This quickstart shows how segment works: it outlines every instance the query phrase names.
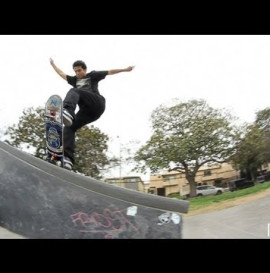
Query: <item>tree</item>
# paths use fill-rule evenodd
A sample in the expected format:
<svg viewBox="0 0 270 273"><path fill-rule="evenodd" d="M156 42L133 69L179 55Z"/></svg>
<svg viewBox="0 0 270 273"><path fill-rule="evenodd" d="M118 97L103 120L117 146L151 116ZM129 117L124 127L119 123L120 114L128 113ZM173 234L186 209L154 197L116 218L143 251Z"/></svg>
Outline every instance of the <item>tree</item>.
<svg viewBox="0 0 270 273"><path fill-rule="evenodd" d="M231 157L234 167L240 170L243 176L244 176L255 181L257 175L263 164L270 162L270 108L265 109L257 112L256 117L254 124L246 125L243 131L243 135L240 139L235 154Z"/></svg>
<svg viewBox="0 0 270 273"><path fill-rule="evenodd" d="M15 147L22 149L28 149L35 157L42 158L46 155L45 146L46 148L45 128L43 116L44 109L40 107L36 108L31 107L23 110L23 115L19 117L19 121L17 125L13 124L14 125L8 127L5 134L9 138L4 141Z"/></svg>
<svg viewBox="0 0 270 273"><path fill-rule="evenodd" d="M255 181L258 174L258 170L261 169L262 165L268 162L270 157L269 142L266 141L264 132L262 130L259 126L253 124L247 126L245 135L238 145L237 145L235 154L231 158L231 159L235 168L240 170L243 176L247 177L249 179Z"/></svg>
<svg viewBox="0 0 270 273"><path fill-rule="evenodd" d="M97 178L102 178L100 171L102 169L106 166L109 167L111 161L107 158L106 154L108 147L107 143L109 139L108 136L103 133L97 128L91 125L90 128L87 126L82 127L77 133L76 138L76 148L75 152L76 170L86 175Z"/></svg>
<svg viewBox="0 0 270 273"><path fill-rule="evenodd" d="M270 162L270 108L268 107L263 110L256 112L256 115L255 126L257 126L262 130L263 136L262 142L263 142L266 149L264 151L265 160L267 163Z"/></svg>
<svg viewBox="0 0 270 273"><path fill-rule="evenodd" d="M134 158L137 163L136 168L144 172L148 166L153 173L166 167L168 170L177 170L185 173L185 176L190 185L190 196L196 196L196 188L195 177L197 172L202 165L212 162L224 162L232 154L234 150L236 130L230 123L234 118L224 111L211 108L204 100L191 100L185 103L177 103L176 105L169 107L162 105L154 110L151 116L153 133L149 141L137 151Z"/></svg>
<svg viewBox="0 0 270 273"><path fill-rule="evenodd" d="M257 111L256 114L255 125L256 125L264 131L269 132L270 134L270 108L268 107L263 110Z"/></svg>
<svg viewBox="0 0 270 273"><path fill-rule="evenodd" d="M101 178L102 169L110 167L112 162L116 160L115 158L109 159L106 155L108 147L107 142L109 137L93 126L89 127L85 126L77 131L76 138L75 158L76 162L74 166L74 170L93 177L99 179ZM40 107L35 109L32 107L24 110L22 115L19 119L19 124L8 127L5 133L7 137L6 142L13 146L24 150L28 149L29 152L35 156L42 159L46 156L46 146L45 127L43 115L44 109Z"/></svg>

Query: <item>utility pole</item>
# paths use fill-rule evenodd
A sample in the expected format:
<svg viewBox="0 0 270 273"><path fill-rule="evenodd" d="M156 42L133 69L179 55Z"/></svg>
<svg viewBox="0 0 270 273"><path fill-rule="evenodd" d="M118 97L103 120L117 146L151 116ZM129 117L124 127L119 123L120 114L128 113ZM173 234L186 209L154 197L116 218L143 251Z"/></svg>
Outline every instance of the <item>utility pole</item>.
<svg viewBox="0 0 270 273"><path fill-rule="evenodd" d="M118 135L117 137L119 140L119 178L121 178L122 166L122 158L121 147L121 143L120 138Z"/></svg>

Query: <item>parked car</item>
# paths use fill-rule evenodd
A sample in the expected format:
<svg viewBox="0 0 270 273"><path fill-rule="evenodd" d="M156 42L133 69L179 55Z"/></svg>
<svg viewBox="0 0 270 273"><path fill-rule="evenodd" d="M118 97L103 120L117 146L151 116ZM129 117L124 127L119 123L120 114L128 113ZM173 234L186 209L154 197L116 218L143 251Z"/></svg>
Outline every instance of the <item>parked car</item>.
<svg viewBox="0 0 270 273"><path fill-rule="evenodd" d="M256 179L256 183L264 183L266 180L265 175L260 175L262 176L257 176Z"/></svg>
<svg viewBox="0 0 270 273"><path fill-rule="evenodd" d="M254 183L254 182L244 179L246 178L243 178L239 179L233 180L229 182L229 187L230 191L239 190L237 189L242 189L256 185Z"/></svg>
<svg viewBox="0 0 270 273"><path fill-rule="evenodd" d="M204 185L202 186L197 186L196 188L197 192L197 196L216 195L224 193L224 189L222 188L209 185Z"/></svg>
<svg viewBox="0 0 270 273"><path fill-rule="evenodd" d="M265 173L261 175L256 177L256 183L263 183L270 180L270 172L268 171L269 172L265 172Z"/></svg>

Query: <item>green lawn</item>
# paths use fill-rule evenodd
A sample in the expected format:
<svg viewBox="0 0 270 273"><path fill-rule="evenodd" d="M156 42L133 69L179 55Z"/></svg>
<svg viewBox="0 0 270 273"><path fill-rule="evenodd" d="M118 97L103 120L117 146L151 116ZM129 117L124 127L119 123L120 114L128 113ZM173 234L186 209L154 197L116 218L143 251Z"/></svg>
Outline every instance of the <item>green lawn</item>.
<svg viewBox="0 0 270 273"><path fill-rule="evenodd" d="M213 204L215 203L219 203L224 201L231 200L236 198L254 194L265 190L269 188L270 188L270 181L262 183L255 185L255 186L240 190L237 190L233 192L226 192L220 195L210 196L200 197L190 198L189 201L190 202L189 211L193 211ZM179 198L179 196L175 195L171 197L174 197Z"/></svg>

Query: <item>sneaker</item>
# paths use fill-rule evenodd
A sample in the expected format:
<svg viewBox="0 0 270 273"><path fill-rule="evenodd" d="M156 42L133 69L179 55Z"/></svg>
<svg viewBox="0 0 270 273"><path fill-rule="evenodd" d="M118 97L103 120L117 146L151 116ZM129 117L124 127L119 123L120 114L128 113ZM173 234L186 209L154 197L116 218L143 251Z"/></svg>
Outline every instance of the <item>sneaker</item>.
<svg viewBox="0 0 270 273"><path fill-rule="evenodd" d="M73 164L71 160L67 157L64 157L63 160L63 167L69 170L72 170L73 166Z"/></svg>
<svg viewBox="0 0 270 273"><path fill-rule="evenodd" d="M73 116L65 109L63 109L63 122L65 126L71 126L73 122Z"/></svg>

